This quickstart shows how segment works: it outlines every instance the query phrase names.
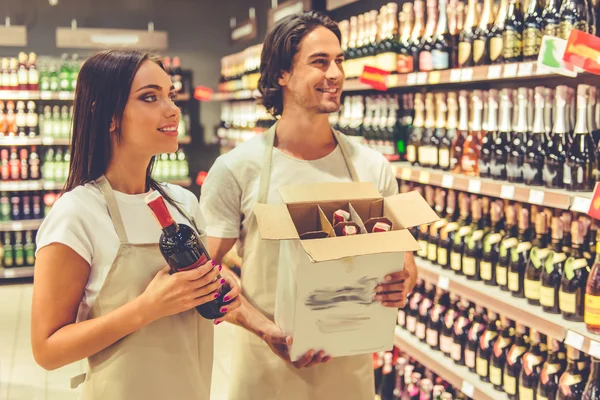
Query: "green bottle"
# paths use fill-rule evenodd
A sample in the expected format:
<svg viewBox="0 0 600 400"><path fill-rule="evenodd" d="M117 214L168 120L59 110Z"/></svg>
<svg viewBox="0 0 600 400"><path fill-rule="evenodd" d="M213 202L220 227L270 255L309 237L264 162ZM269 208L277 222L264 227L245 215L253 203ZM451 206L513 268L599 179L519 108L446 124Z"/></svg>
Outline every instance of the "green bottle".
<svg viewBox="0 0 600 400"><path fill-rule="evenodd" d="M14 266L14 252L11 240L11 233L9 232L5 232L4 239L4 265L7 269Z"/></svg>
<svg viewBox="0 0 600 400"><path fill-rule="evenodd" d="M14 267L21 267L25 265L25 255L23 243L23 235L21 231L15 233L14 256Z"/></svg>
<svg viewBox="0 0 600 400"><path fill-rule="evenodd" d="M26 242L24 247L25 257L25 265L29 266L33 266L35 263L35 244L33 241L33 235L32 231L27 231L26 234Z"/></svg>

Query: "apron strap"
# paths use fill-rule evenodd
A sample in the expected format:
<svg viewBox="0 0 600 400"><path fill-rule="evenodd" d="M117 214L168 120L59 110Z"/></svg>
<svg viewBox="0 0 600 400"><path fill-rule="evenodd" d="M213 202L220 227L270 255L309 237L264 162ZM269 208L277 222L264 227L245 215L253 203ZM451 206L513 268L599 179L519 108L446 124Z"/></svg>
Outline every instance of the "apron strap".
<svg viewBox="0 0 600 400"><path fill-rule="evenodd" d="M276 132L277 121L266 133L265 138L265 147L263 163L261 172L257 202L263 204L267 203L268 192L272 161L272 156ZM350 157L350 150L344 140L336 130L332 129L333 134L339 146L350 175L353 182L358 182L359 178Z"/></svg>
<svg viewBox="0 0 600 400"><path fill-rule="evenodd" d="M110 184L104 175L96 180L100 190L102 193L107 204L108 210L117 234L119 238L121 244L127 244L129 243L123 221L119 210L117 201L113 190Z"/></svg>
<svg viewBox="0 0 600 400"><path fill-rule="evenodd" d="M71 389L75 389L79 387L83 382L85 382L87 375L88 374L85 373L78 375L71 378L70 381L70 387Z"/></svg>

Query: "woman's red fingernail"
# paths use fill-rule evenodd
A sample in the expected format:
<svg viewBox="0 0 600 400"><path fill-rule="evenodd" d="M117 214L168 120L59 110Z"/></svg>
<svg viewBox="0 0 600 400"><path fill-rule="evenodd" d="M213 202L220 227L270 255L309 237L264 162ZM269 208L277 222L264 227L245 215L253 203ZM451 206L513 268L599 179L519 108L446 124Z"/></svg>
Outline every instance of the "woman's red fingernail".
<svg viewBox="0 0 600 400"><path fill-rule="evenodd" d="M216 265L215 261L213 260L211 260L211 263L213 267Z"/></svg>
<svg viewBox="0 0 600 400"><path fill-rule="evenodd" d="M219 297L219 293L216 293L214 296L214 298L218 298Z"/></svg>
<svg viewBox="0 0 600 400"><path fill-rule="evenodd" d="M229 301L230 297L229 299L229 296L225 296L223 300L226 302Z"/></svg>
<svg viewBox="0 0 600 400"><path fill-rule="evenodd" d="M218 320L216 320L215 323L215 325L219 325L222 321Z"/></svg>
<svg viewBox="0 0 600 400"><path fill-rule="evenodd" d="M226 283L226 280L225 279L221 279L220 283L222 284L222 285Z"/></svg>
<svg viewBox="0 0 600 400"><path fill-rule="evenodd" d="M224 308L221 308L220 312L222 313L226 313L227 312L227 308L223 307Z"/></svg>
<svg viewBox="0 0 600 400"><path fill-rule="evenodd" d="M222 268L222 264L221 266L220 264L218 268L220 272L221 271L223 267Z"/></svg>

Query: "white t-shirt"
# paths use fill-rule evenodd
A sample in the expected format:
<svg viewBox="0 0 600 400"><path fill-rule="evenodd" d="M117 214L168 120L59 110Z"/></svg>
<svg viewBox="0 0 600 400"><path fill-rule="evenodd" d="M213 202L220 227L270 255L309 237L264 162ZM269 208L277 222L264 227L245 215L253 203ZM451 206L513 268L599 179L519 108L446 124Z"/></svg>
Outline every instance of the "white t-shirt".
<svg viewBox="0 0 600 400"><path fill-rule="evenodd" d="M200 199L200 209L206 223L208 236L223 238L240 238L237 245L238 254L243 255L243 246L258 193L258 189L266 142L264 135L259 135L218 158L210 170L202 188ZM293 158L274 148L272 158L271 175L269 183L268 203L282 203L277 188L281 186L309 183L352 181L339 146L334 151L321 159L308 161ZM384 197L398 194L398 185L389 163L382 154L354 142L341 133L340 138L348 146L350 158L361 182L372 182Z"/></svg>
<svg viewBox="0 0 600 400"><path fill-rule="evenodd" d="M91 306L102 286L119 249L120 243L103 196L95 183L88 183L62 195L52 208L40 227L36 240L38 250L52 243L61 243L68 246L81 256L90 266L90 273L82 301L79 319L85 319ZM115 195L129 242L137 244L158 243L161 233L161 229L144 200L147 194L130 195L115 191ZM178 205L190 215L199 215L197 198L193 193L177 185L165 184L166 191ZM190 224L174 207L167 203L169 209L176 222ZM200 220L196 219L197 224L201 224Z"/></svg>

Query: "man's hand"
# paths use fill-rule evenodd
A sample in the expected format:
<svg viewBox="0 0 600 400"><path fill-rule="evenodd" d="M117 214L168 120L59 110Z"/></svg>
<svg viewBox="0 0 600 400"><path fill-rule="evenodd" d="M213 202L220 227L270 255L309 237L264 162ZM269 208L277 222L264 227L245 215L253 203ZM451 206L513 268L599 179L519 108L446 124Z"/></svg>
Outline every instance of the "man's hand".
<svg viewBox="0 0 600 400"><path fill-rule="evenodd" d="M410 278L410 274L407 269L390 274L385 277L385 283L379 284L376 288L376 293L375 300L381 302L385 307L396 308L404 308L407 302L408 284Z"/></svg>
<svg viewBox="0 0 600 400"><path fill-rule="evenodd" d="M294 342L290 336L285 336L279 327L272 323L263 333L263 339L269 346L273 352L287 363L288 363L299 369L306 368L319 364L329 362L332 358L326 355L324 351L317 352L313 350L308 351L305 355L295 362L290 361L289 351L289 347Z"/></svg>

